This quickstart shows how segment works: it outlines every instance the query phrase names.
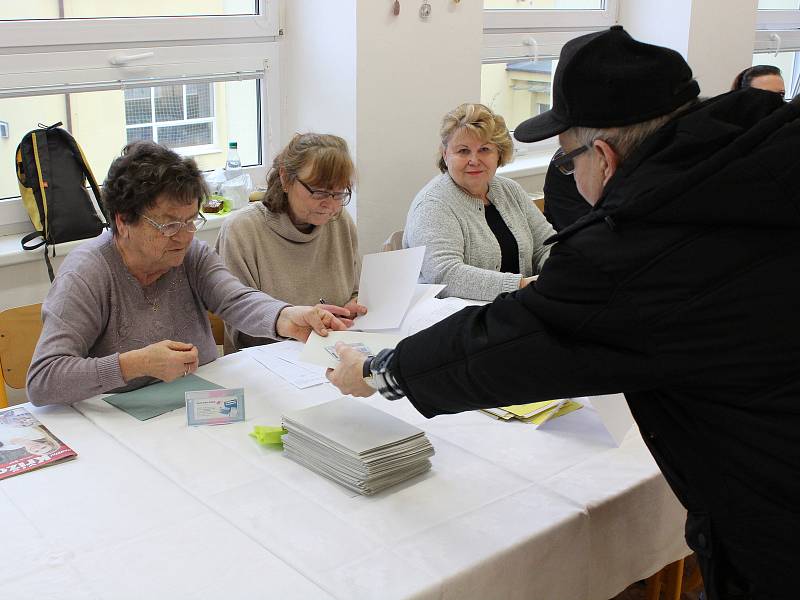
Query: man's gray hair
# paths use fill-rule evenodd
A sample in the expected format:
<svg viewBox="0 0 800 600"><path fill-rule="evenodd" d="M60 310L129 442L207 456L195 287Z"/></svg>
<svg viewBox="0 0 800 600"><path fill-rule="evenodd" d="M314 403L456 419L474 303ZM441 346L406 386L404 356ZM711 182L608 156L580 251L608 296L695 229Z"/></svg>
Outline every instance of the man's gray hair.
<svg viewBox="0 0 800 600"><path fill-rule="evenodd" d="M697 102L693 100L683 105L673 112L639 123L620 127L604 128L574 127L570 129L579 144L591 146L594 141L599 140L605 141L614 148L621 161L626 159L642 142L663 126L679 113Z"/></svg>

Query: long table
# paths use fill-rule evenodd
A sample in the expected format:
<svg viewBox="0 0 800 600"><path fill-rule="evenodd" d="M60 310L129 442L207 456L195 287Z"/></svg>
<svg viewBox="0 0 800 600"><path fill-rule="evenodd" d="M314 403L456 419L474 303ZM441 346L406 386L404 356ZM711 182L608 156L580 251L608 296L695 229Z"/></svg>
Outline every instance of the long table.
<svg viewBox="0 0 800 600"><path fill-rule="evenodd" d="M187 428L185 411L177 410L142 423L97 397L69 407L34 409L39 418L79 453L79 459L0 482L0 519L5 560L0 561L0 597L119 598L354 598L608 600L629 584L690 553L683 540L684 514L634 428L618 448L590 405L535 430L524 423L496 421L479 412L425 419L405 400L390 402L377 395L363 401L425 429L436 450L431 472L371 497L357 496L285 458L279 450L260 447L248 434L255 425L278 425L285 411L317 404L340 396L330 383L301 391L265 369L247 353L237 353L200 368L197 374L225 387L245 387L247 422L215 427Z"/></svg>

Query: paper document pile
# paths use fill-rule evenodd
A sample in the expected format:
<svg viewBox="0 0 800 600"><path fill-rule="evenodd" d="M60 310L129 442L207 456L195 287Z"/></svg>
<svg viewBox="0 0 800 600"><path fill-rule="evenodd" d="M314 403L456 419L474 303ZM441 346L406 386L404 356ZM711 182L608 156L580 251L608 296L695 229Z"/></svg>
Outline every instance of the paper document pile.
<svg viewBox="0 0 800 600"><path fill-rule="evenodd" d="M569 413L582 407L583 406L579 403L569 399L561 399L559 400L542 401L521 405L515 405L497 408L481 409L481 411L497 419L504 420L517 419L538 427L549 420Z"/></svg>
<svg viewBox="0 0 800 600"><path fill-rule="evenodd" d="M284 455L315 472L361 494L370 495L429 470L431 466L429 459L435 451L423 431L401 420L351 398L343 397L336 400L283 415L283 427L289 432L283 436Z"/></svg>

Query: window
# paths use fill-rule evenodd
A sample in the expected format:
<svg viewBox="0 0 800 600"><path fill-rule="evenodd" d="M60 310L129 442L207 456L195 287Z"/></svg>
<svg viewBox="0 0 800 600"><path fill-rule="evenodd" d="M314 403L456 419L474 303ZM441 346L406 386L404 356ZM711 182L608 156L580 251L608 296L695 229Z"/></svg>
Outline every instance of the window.
<svg viewBox="0 0 800 600"><path fill-rule="evenodd" d="M521 29L535 28L541 30L563 28L599 28L611 26L616 22L617 14L618 0L484 0L484 29Z"/></svg>
<svg viewBox="0 0 800 600"><path fill-rule="evenodd" d="M190 3L179 0L142 0L136 3L119 0L100 2L56 2L52 0L31 0L26 3L3 3L0 13L0 95L0 122L7 123L8 138L0 136L0 236L31 229L20 201L13 167L15 148L27 130L61 121L80 143L97 179L103 181L109 164L127 142L149 138L195 158L202 170L223 167L229 141L237 141L242 162L258 182L264 178L262 165L269 162L271 145L267 132L279 131L278 22L277 0L212 0Z"/></svg>
<svg viewBox="0 0 800 600"><path fill-rule="evenodd" d="M213 87L209 82L200 84L179 85L126 89L124 93L127 143L139 140L151 140L185 153L214 147L214 132L215 128Z"/></svg>
<svg viewBox="0 0 800 600"><path fill-rule="evenodd" d="M605 7L605 0L484 0L484 9L507 9L548 10L603 10Z"/></svg>
<svg viewBox="0 0 800 600"><path fill-rule="evenodd" d="M525 59L497 63L483 64L482 69L481 102L505 118L509 130L513 131L520 122L546 111L551 108L552 76L557 61L552 59L535 60L531 59Z"/></svg>
<svg viewBox="0 0 800 600"><path fill-rule="evenodd" d="M759 0L753 64L769 64L781 68L786 87L786 98L790 99L796 96L800 90L800 20L800 2L796 0Z"/></svg>
<svg viewBox="0 0 800 600"><path fill-rule="evenodd" d="M567 41L590 32L607 28L616 22L618 4L617 0L484 0L484 26L481 86L481 102L503 116L511 132L521 122L551 108L552 79L561 49ZM516 144L517 155L539 150L551 154L558 141L546 140L535 144Z"/></svg>

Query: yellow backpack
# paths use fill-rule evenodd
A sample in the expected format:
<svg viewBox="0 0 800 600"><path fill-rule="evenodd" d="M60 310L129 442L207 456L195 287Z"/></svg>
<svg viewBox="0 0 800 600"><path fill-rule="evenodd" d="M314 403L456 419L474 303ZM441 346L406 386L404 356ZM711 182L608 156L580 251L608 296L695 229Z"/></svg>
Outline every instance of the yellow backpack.
<svg viewBox="0 0 800 600"><path fill-rule="evenodd" d="M55 257L55 244L94 237L108 225L95 205L86 187L87 180L99 207L101 200L99 188L81 149L74 138L59 123L30 131L23 138L16 151L16 170L21 197L35 230L22 238L23 250L33 250L45 245L44 256L51 282L54 276L47 249L51 246Z"/></svg>

